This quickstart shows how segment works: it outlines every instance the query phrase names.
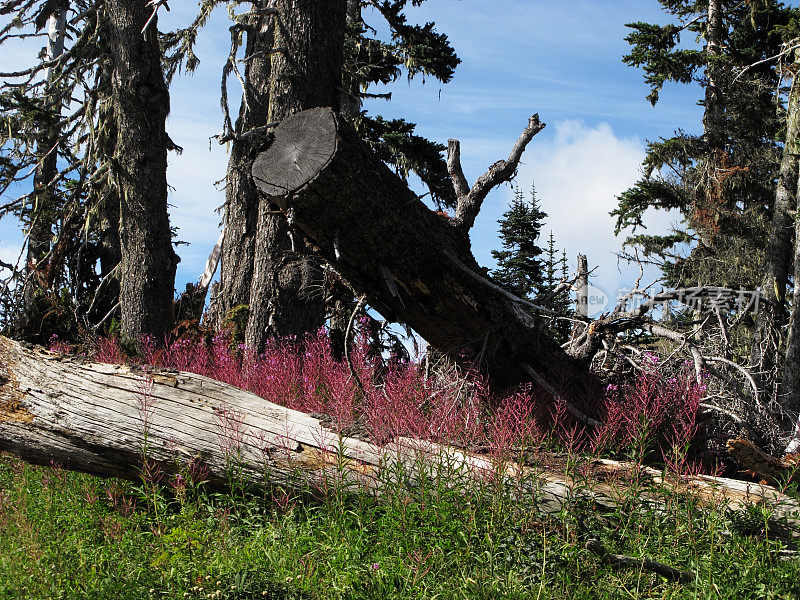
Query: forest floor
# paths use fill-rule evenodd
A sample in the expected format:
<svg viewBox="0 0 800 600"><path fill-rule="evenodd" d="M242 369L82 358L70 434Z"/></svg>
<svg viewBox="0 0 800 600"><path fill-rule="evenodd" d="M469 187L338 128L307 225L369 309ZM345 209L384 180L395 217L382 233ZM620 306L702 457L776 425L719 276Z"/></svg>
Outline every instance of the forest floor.
<svg viewBox="0 0 800 600"><path fill-rule="evenodd" d="M145 468L143 483L98 478L58 468L30 466L7 454L0 457L0 598L146 599L151 598L231 599L550 598L762 598L787 599L800 597L800 562L789 541L775 537L765 524L770 516L758 508L738 513L642 483L626 481L618 507L602 512L579 501L553 515L538 512L535 494L523 498L494 482L460 479L456 486L445 472L413 489L387 487L378 498L324 479L302 492L280 489L246 489L233 479L230 493L212 493L201 483L202 473L186 473L168 480ZM639 559L626 568L591 550L599 544L610 552L671 566L686 575L685 581L672 581L645 568ZM577 457L558 453L554 458L566 471L578 464ZM660 509L652 500L659 493Z"/></svg>

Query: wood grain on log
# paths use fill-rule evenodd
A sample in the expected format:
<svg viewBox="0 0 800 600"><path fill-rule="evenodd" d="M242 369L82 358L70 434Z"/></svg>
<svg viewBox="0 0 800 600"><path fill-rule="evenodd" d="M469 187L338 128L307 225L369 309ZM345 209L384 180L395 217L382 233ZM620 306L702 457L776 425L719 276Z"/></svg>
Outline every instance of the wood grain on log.
<svg viewBox="0 0 800 600"><path fill-rule="evenodd" d="M544 512L555 512L582 496L600 507L612 508L633 480L658 488L665 486L672 493L697 495L705 501L735 508L762 501L773 507L776 518L785 517L792 528L798 528L798 504L770 486L705 476L666 480L660 471L609 460L594 460L579 466L579 471L591 474L576 481L553 466L530 467L469 453L455 448L403 438L385 446L338 435L310 416L269 402L252 394L202 376L181 372L158 371L150 373L120 365L99 364L25 347L0 336L0 451L9 451L34 464L58 463L66 468L100 475L136 479L140 476L143 445L147 445L147 458L168 473L175 471L180 463L201 462L208 470L211 483L225 484L232 459L236 461L237 471L253 483L268 482L295 485L318 481L322 476L339 477L376 491L400 461L413 480L421 465L445 460L450 468L479 477L499 475L511 481L526 481L525 489L537 495L537 506Z"/></svg>

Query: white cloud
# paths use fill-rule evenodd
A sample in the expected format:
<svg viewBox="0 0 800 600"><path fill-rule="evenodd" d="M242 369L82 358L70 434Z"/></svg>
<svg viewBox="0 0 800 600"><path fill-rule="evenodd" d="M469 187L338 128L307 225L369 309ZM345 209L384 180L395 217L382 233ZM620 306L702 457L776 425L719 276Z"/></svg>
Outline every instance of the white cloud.
<svg viewBox="0 0 800 600"><path fill-rule="evenodd" d="M607 293L611 302L615 300L619 288L633 285L639 270L623 264L619 266L615 254L620 248L624 238L614 236L614 220L608 213L617 206L616 197L639 179L644 150L642 141L635 137L619 138L605 122L590 127L581 121L565 120L555 124L547 137L543 133L535 139L524 157L516 182L525 189L534 181L543 210L549 214L541 236L545 240L552 228L558 246L566 249L573 269L579 252L588 255L590 268L597 266L592 282ZM500 247L496 237L496 221L506 208L512 196L511 190L506 189L488 202L475 236L477 254L488 263L489 249ZM650 232L666 232L675 217L662 213L648 215L647 223ZM645 273L649 283L658 276L657 270L651 269Z"/></svg>
<svg viewBox="0 0 800 600"><path fill-rule="evenodd" d="M208 137L212 134L208 126L216 124L212 118L205 125L180 118L176 119L169 118L168 129L174 140L185 149L182 155L171 154L167 174L169 185L173 188L170 192L170 224L178 229L178 239L191 245L178 247L177 251L181 258L177 275L177 288L181 289L186 281L196 281L202 273L205 261L216 241L219 234L220 215L213 212L224 203L225 196L223 187L224 183L215 187L215 183L224 179L227 166L227 150L212 141L210 150Z"/></svg>
<svg viewBox="0 0 800 600"><path fill-rule="evenodd" d="M15 265L20 257L21 246L12 244L10 245L0 245L0 259L5 263Z"/></svg>

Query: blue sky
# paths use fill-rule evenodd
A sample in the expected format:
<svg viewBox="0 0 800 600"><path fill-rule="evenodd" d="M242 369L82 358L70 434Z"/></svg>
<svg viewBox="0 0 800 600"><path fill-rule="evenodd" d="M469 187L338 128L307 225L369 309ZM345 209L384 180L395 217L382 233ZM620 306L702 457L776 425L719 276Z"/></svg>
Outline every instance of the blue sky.
<svg viewBox="0 0 800 600"><path fill-rule="evenodd" d="M461 140L464 169L468 179L474 180L493 162L506 156L532 113L538 112L548 127L535 137L523 159L517 182L527 189L534 180L544 209L550 216L543 232L553 230L558 244L566 249L573 264L577 252L587 252L591 265L597 267L594 283L613 297L619 288L632 284L638 269L619 268L614 253L622 241L613 237L613 221L607 214L615 205L615 197L638 178L645 140L670 135L676 128L694 132L700 127L699 90L696 86L668 86L655 109L645 100L647 90L638 71L624 65L620 59L627 50L625 23L638 20L662 22L666 19L656 0L583 1L527 0L430 0L407 11L411 22L436 21L438 30L448 35L462 61L451 83L402 79L391 86L392 101L370 100L365 106L373 113L418 122L418 133L443 143L452 136ZM188 245L179 247L178 288L200 276L206 258L218 236L220 216L214 212L225 200L220 186L213 185L224 177L228 150L208 139L220 131L219 76L229 48L228 19L222 7L200 35L197 52L203 62L193 75L177 78L172 89L172 112L167 124L171 137L185 149L183 155L171 155L168 174L172 222ZM505 185L489 195L472 234L474 251L480 263L492 267L490 250L498 247L497 222L513 194ZM186 25L192 18L195 2L172 0L171 12L161 14L160 29ZM8 260L22 239L17 223L0 222L0 258ZM10 46L0 57L0 71L21 66L31 51ZM654 215L648 222L653 230L666 230L671 217ZM376 26L380 21L367 11L365 18ZM231 108L235 113L238 101L233 94Z"/></svg>

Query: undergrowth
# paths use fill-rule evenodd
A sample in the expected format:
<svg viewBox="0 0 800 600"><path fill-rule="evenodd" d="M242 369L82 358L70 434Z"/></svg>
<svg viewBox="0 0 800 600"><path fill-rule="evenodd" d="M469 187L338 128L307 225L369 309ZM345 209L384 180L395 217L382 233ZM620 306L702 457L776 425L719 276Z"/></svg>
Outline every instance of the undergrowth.
<svg viewBox="0 0 800 600"><path fill-rule="evenodd" d="M149 464L144 436L139 483L105 480L64 470L57 465L37 467L0 455L0 598L376 599L591 598L800 598L800 560L785 560L789 543L772 532L767 508L735 512L633 476L603 481L616 503L603 509L579 495L554 512L545 510L535 474L519 478L477 477L444 460L420 469L414 485L407 485L401 464L388 466L371 493L333 477L286 488L265 484L258 488L246 487L233 470L230 493L211 492L200 465L183 465L174 476L164 476ZM326 337L275 341L258 357L221 335L206 342L179 340L161 347L145 339L139 349L141 365L192 371L248 389L273 402L323 416L343 433L366 436L381 444L398 434L451 443L504 460L540 461L536 450L548 449L579 488L590 491L596 485L581 456L600 453L658 465L668 471L685 473L699 470L692 447L699 430L698 405L704 390L689 370L663 374L655 361L630 385L607 389L602 405L604 426L590 432L570 418L566 406L528 386L493 394L479 377L450 370L427 376L421 365L397 360L386 364L371 357L363 338L353 352L352 367L332 360ZM610 552L665 563L689 575L688 582L671 581L641 568L619 569L586 549L589 540L598 540ZM86 353L96 360L121 363L130 359L113 340L100 340ZM141 390L144 415L148 393Z"/></svg>
<svg viewBox="0 0 800 600"><path fill-rule="evenodd" d="M0 458L0 598L146 599L151 598L232 599L533 598L796 598L800 592L800 563L780 560L787 543L762 528L743 529L723 507L705 505L661 487L659 501L668 508L661 511L653 501L654 490L629 484L620 487L617 508L604 511L577 499L552 515L538 511L536 493L524 498L496 481L459 478L460 473L445 471L422 480L417 487L395 486L387 479L378 497L333 484L302 489L264 488L259 492L233 495L210 493L202 483L178 476L157 486L102 479L65 471L57 466L33 467L7 456ZM598 539L612 552L660 561L690 574L689 583L673 582L640 569L618 569L605 563L585 548L588 539Z"/></svg>

